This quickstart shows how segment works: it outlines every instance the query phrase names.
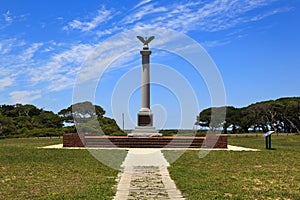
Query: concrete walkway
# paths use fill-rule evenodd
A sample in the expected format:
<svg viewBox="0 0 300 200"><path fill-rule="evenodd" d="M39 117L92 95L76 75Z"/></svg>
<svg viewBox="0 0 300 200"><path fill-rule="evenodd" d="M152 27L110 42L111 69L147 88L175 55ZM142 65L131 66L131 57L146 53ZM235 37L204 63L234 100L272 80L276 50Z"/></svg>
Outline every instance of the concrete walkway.
<svg viewBox="0 0 300 200"><path fill-rule="evenodd" d="M130 200L137 199L135 200L146 199L157 199L157 200L161 199L183 200L181 193L176 187L175 183L170 177L167 168L169 164L159 149L130 149L122 165L123 171L119 173L119 178L117 188L117 192L114 198L116 200Z"/></svg>

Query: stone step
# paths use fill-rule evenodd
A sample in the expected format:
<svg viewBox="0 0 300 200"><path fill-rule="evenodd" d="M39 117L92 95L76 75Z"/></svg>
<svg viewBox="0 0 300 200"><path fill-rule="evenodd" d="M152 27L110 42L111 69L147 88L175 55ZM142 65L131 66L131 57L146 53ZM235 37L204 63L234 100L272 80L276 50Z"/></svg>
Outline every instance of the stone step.
<svg viewBox="0 0 300 200"><path fill-rule="evenodd" d="M93 147L112 148L116 147L123 148L183 148L227 148L227 136L220 135L216 135L203 137L178 137L174 136L158 137L137 137L115 136L103 136L83 135L79 136L78 134L65 134L63 138L63 147Z"/></svg>
<svg viewBox="0 0 300 200"><path fill-rule="evenodd" d="M127 144L129 145L121 144L117 145L111 144L112 145L104 144L87 144L86 147L94 147L111 148L116 147L123 148L201 148L201 146L199 147L199 145L194 145L184 144L180 145L176 144L170 145L152 144L147 145L141 144Z"/></svg>
<svg viewBox="0 0 300 200"><path fill-rule="evenodd" d="M123 148L161 148L165 147L174 148L199 148L203 145L204 138L185 138L163 137L146 137L144 138L140 137L136 138L132 137L114 138L89 137L85 137L85 146L92 147L115 147L115 146Z"/></svg>

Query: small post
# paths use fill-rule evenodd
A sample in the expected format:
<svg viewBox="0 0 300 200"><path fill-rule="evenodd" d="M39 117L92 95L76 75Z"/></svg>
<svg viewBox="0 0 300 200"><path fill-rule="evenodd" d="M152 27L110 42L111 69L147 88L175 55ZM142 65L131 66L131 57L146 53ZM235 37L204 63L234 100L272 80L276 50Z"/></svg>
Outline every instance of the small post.
<svg viewBox="0 0 300 200"><path fill-rule="evenodd" d="M122 113L122 128L124 132L124 113Z"/></svg>

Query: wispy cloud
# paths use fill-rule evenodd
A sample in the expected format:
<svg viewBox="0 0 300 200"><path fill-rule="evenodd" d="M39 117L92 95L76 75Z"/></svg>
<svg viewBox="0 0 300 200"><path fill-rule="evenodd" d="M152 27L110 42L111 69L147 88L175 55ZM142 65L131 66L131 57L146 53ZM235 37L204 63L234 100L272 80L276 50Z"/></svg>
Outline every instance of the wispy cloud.
<svg viewBox="0 0 300 200"><path fill-rule="evenodd" d="M200 44L202 44L204 48L211 48L224 45L230 43L230 41L228 40L213 40L209 41L205 41Z"/></svg>
<svg viewBox="0 0 300 200"><path fill-rule="evenodd" d="M43 45L44 44L40 43L27 44L23 41L21 41L15 38L11 38L13 39L9 39L1 41L0 42L0 78L8 77L12 78L12 79L21 74L25 74L27 73L26 69L38 61L34 59L34 55L39 51L39 47Z"/></svg>
<svg viewBox="0 0 300 200"><path fill-rule="evenodd" d="M23 61L27 61L31 59L32 59L36 52L38 52L39 48L44 45L42 44L44 43L33 43L31 46L25 49L20 57L21 60Z"/></svg>
<svg viewBox="0 0 300 200"><path fill-rule="evenodd" d="M7 12L1 13L0 14L0 30L3 29L4 29L16 23L16 22L20 22L25 20L27 15L27 14L16 15L12 14L10 10L5 11Z"/></svg>
<svg viewBox="0 0 300 200"><path fill-rule="evenodd" d="M4 55L10 53L13 48L14 47L17 40L16 38L12 38L8 39L2 40L0 42L0 54Z"/></svg>
<svg viewBox="0 0 300 200"><path fill-rule="evenodd" d="M8 77L5 78L1 79L0 80L0 91L4 89L4 88L13 84L14 80L12 78Z"/></svg>
<svg viewBox="0 0 300 200"><path fill-rule="evenodd" d="M5 21L9 23L12 22L12 18L9 10L7 12L3 14L4 18Z"/></svg>
<svg viewBox="0 0 300 200"><path fill-rule="evenodd" d="M14 92L10 92L10 97L12 102L17 103L30 103L35 100L41 98L42 96L40 91L12 91Z"/></svg>
<svg viewBox="0 0 300 200"><path fill-rule="evenodd" d="M68 25L74 28L70 29L80 29L81 31L85 31L95 29L94 32L98 37L102 37L106 35L111 35L121 30L126 30L136 28L167 28L186 33L194 30L206 32L216 32L238 28L240 26L254 21L258 21L281 12L285 12L290 9L281 7L273 8L268 7L276 0L229 0L220 0L208 1L206 4L200 1L192 2L184 2L186 1L169 3L168 5L162 5L157 2L153 2L149 0L142 0L137 5L125 12L114 13L114 15L109 14L109 10L106 12L108 17L107 16L106 20L122 19L115 21L110 26L109 24L104 28L99 25L86 25L91 22L82 22L78 20L74 20ZM90 23L94 24L98 23Z"/></svg>
<svg viewBox="0 0 300 200"><path fill-rule="evenodd" d="M102 23L103 23L112 18L113 17L113 13L112 10L106 9L103 5L101 9L97 11L97 15L90 20L85 21L81 21L77 19L74 20L68 23L68 25L63 27L64 30L77 29L83 32L90 31L94 29Z"/></svg>
<svg viewBox="0 0 300 200"><path fill-rule="evenodd" d="M194 30L206 32L216 32L238 28L240 26L254 21L258 21L281 12L285 12L289 10L289 8L273 7L267 7L277 0L219 0L209 1L206 3L200 1L192 2L188 1L174 2L165 5L149 0L143 0L133 7L133 8L123 12L115 12L102 6L95 17L82 21L78 19L75 19L68 23L69 24L63 28L66 30L79 30L83 32L90 31L100 37L114 34L122 30L126 30L134 28L167 28L186 33ZM110 19L114 23L107 23ZM105 27L100 25L106 23Z"/></svg>
<svg viewBox="0 0 300 200"><path fill-rule="evenodd" d="M72 44L74 45L57 43L52 41L45 43L35 43L29 44L14 38L0 41L0 90L4 90L9 86L16 82L15 80L21 80L17 86L20 88L40 87L41 85L49 91L59 91L66 88L69 88L73 85L81 65L89 54L92 52L95 47L94 45L84 44ZM19 98L17 98L25 95L24 91L20 92L11 93L12 99L15 100Z"/></svg>
<svg viewBox="0 0 300 200"><path fill-rule="evenodd" d="M39 61L39 60L34 57L37 52L38 54L40 47L44 44L40 43L27 44L22 41L19 41L15 39L11 39L4 42L6 46L1 49L0 47L0 79L2 77L9 77L15 79L17 77L22 75L26 77L28 74L28 70L29 68L37 65ZM0 42L0 46L4 44Z"/></svg>
<svg viewBox="0 0 300 200"><path fill-rule="evenodd" d="M136 10L133 13L128 15L125 19L121 21L121 23L126 24L131 24L140 20L151 14L158 13L160 13L168 11L168 9L166 7L162 6L155 6L155 4L148 4Z"/></svg>
<svg viewBox="0 0 300 200"><path fill-rule="evenodd" d="M124 30L124 27L120 26L116 26L109 28L105 29L101 29L101 30L95 32L97 36L98 37L102 37L108 35L110 35L117 32L117 31Z"/></svg>
<svg viewBox="0 0 300 200"><path fill-rule="evenodd" d="M36 84L42 82L48 82L48 89L51 91L59 91L63 89L67 88L74 84L75 79L78 71L81 65L88 55L96 48L92 45L84 44L77 44L61 52L56 54L50 58L48 62L43 65L33 68L29 72L31 77L31 81Z"/></svg>
<svg viewBox="0 0 300 200"><path fill-rule="evenodd" d="M160 14L151 18L143 20L143 24L149 24L156 27L163 27L185 32L196 29L202 31L209 32L213 32L225 30L236 27L238 25L255 20L260 20L268 16L274 15L282 10L286 10L286 8L283 9L279 8L273 11L268 11L266 15L265 11L251 13L251 11L264 7L271 3L272 1L263 0L243 1L232 0L230 1L216 0L206 4L199 2L182 3L182 4L175 3L162 9L161 7L155 7L154 4L149 4L142 9L132 14L126 18L128 22L135 22L147 15L156 11Z"/></svg>
<svg viewBox="0 0 300 200"><path fill-rule="evenodd" d="M0 16L0 30L5 28L12 24L13 20L13 16L11 14L9 10L7 11L1 15Z"/></svg>
<svg viewBox="0 0 300 200"><path fill-rule="evenodd" d="M144 5L152 1L150 0L141 0L143 1L139 1L141 2L137 4L133 9L135 9L141 7L143 5Z"/></svg>
<svg viewBox="0 0 300 200"><path fill-rule="evenodd" d="M23 83L34 87L40 84L48 91L60 91L64 89L72 87L82 64L88 64L85 63L87 56L92 55L95 49L97 42L101 41L108 35L112 35L123 30L128 30L134 28L167 28L186 33L195 30L199 32L217 32L229 30L234 34L238 28L239 32L228 37L226 36L220 40L203 41L206 47L213 47L226 44L236 37L243 34L244 24L258 21L279 13L289 11L287 7L281 8L267 7L275 1L271 0L216 0L205 3L201 1L191 2L190 1L172 2L167 5L149 0L141 0L139 3L131 8L127 8L126 12L117 12L112 9L107 9L104 5L92 15L85 16L71 20L61 28L69 31L76 30L83 33L88 32L98 37L93 41L95 45L77 41L70 44L57 44L55 41L30 43L14 38L0 40L0 90L5 90L19 79L22 79ZM15 102L22 100L31 101L40 97L44 91L37 91L35 88L29 91L18 88L22 91L15 91L10 93L11 99ZM109 64L111 55L121 55L123 50L117 48L122 48L129 43L122 41L115 41L115 43L104 43L110 52L103 52L101 63ZM131 55L117 61L111 66L114 69L133 66L137 60L131 60ZM0 16L0 19L3 24L10 24L15 20L10 11L7 11ZM89 73L81 74L87 81L95 76L94 69L90 69ZM160 40L153 40L152 45L162 45L168 41ZM93 63L97 70L102 70L103 66L96 65L100 58L95 58ZM61 20L66 18L58 17L56 19ZM139 42L134 38L131 42ZM130 48L133 48L135 44L130 44Z"/></svg>

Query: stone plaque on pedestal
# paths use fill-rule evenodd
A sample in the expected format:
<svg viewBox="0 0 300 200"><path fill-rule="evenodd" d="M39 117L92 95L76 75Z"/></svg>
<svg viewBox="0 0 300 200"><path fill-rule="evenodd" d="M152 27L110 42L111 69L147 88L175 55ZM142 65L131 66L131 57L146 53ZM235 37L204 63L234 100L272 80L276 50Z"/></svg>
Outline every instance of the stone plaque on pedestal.
<svg viewBox="0 0 300 200"><path fill-rule="evenodd" d="M152 113L146 114L140 114L139 112L138 117L138 126L153 126L152 120L153 122L153 117Z"/></svg>

